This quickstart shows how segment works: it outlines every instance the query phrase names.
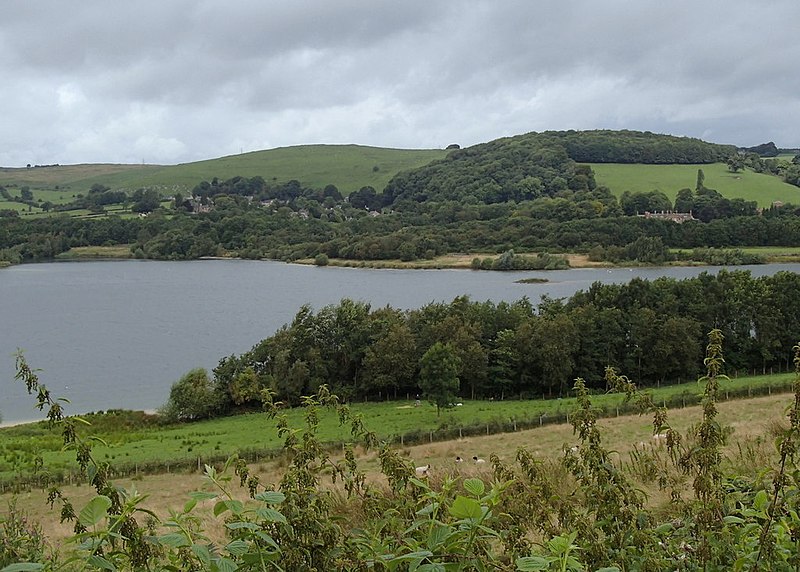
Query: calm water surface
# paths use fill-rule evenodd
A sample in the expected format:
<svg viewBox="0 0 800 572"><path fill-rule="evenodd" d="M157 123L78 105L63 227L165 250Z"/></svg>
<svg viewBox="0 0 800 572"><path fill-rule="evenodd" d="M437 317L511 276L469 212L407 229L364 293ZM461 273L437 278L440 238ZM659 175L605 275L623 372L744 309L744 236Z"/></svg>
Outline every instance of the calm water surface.
<svg viewBox="0 0 800 572"><path fill-rule="evenodd" d="M716 267L690 268L578 269L565 271L500 273L463 270L395 270L328 268L256 261L219 260L183 262L121 261L50 263L14 266L0 271L0 417L7 422L42 418L20 383L13 381L15 348L23 349L30 366L41 369L39 376L55 396L69 397L68 414L113 408L154 409L165 403L171 384L193 367L213 368L223 356L244 352L291 320L302 303L310 303L316 310L345 297L370 302L375 307L417 308L431 301L449 302L463 293L478 301L513 301L526 296L536 304L542 295L565 298L597 281L620 283L637 276L651 280L661 276L683 278L720 270ZM781 270L800 272L800 264L741 267L757 275L769 275ZM516 279L542 276L550 281L544 284L515 284Z"/></svg>

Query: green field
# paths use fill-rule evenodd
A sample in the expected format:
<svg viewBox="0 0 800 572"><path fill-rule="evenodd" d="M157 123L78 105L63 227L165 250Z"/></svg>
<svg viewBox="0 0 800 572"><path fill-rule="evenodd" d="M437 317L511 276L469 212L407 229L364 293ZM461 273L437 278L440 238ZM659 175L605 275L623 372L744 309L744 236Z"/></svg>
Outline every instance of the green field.
<svg viewBox="0 0 800 572"><path fill-rule="evenodd" d="M769 207L775 200L787 203L800 204L800 188L785 183L776 176L761 174L748 170L732 173L724 163L700 165L654 165L632 164L604 164L594 163L590 165L595 172L595 177L598 185L608 186L618 198L624 191L641 192L660 190L673 200L681 188L695 189L698 169L702 169L705 176L705 186L716 190L727 198L740 198L750 201L756 201L759 207Z"/></svg>
<svg viewBox="0 0 800 572"><path fill-rule="evenodd" d="M112 188L132 191L142 187L157 188L167 195L177 191L186 192L203 180L209 181L215 177L223 180L238 176L248 177L261 176L269 183L296 179L307 186L317 189L333 183L345 195L364 186L372 186L380 192L397 172L418 167L445 156L447 151L438 149L424 150L391 149L351 145L306 145L251 152L209 160L169 166L92 164L26 168L0 168L0 185L13 186L27 185L33 189L56 189L56 195L71 198L72 194L86 192L95 182Z"/></svg>
<svg viewBox="0 0 800 572"><path fill-rule="evenodd" d="M107 443L95 445L95 459L109 461L121 470L158 471L203 460L224 458L236 452L258 452L263 457L280 448L282 442L276 434L274 422L260 412L182 425L161 426L139 414L89 416L96 428L93 433ZM509 425L519 423L520 427L559 422L575 407L575 398L541 400L468 401L437 416L435 408L425 402L418 408L408 401L356 404L352 409L362 415L366 428L376 431L380 438L409 443L458 438L460 428L467 434L487 434L510 429ZM48 430L43 422L0 429L0 481L11 482L16 476L28 474L35 455L40 454L49 470L68 472L74 464L74 451L63 451L59 433ZM756 377L743 377L722 383L721 394L749 393L747 388L788 388L794 374L776 374ZM650 390L655 400L678 406L690 403L703 389L698 383L693 382ZM348 440L350 435L338 425L338 419L333 412L322 412L319 435L324 442L336 443ZM606 394L593 397L593 404L611 414L624 403L620 394ZM300 429L303 422L303 409L288 410L289 426Z"/></svg>
<svg viewBox="0 0 800 572"><path fill-rule="evenodd" d="M130 191L144 187L156 188L166 195L190 190L201 181L215 178L226 179L236 176L252 177L261 176L268 182L285 182L295 178L308 187L320 188L333 183L345 195L369 184L380 192L397 172L422 166L447 154L445 150L407 150L348 145L306 145L252 152L209 160L169 166L93 164L27 168L0 168L0 185L11 187L29 186L37 199L58 204L69 202L79 193L84 193L95 183ZM698 169L703 168L706 187L716 189L726 197L754 200L762 207L768 206L775 200L800 204L800 189L782 182L778 177L755 173L749 170L733 173L723 163L699 165L657 165L592 163L598 184L607 186L619 197L623 192L662 190L672 199L681 188L694 188ZM0 201L1 208L16 208L9 203Z"/></svg>

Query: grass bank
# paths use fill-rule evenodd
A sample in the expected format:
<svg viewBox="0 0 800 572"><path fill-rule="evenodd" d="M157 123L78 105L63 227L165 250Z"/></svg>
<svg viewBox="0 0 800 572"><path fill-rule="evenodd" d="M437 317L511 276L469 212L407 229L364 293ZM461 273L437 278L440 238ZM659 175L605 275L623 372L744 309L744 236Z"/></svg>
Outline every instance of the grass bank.
<svg viewBox="0 0 800 572"><path fill-rule="evenodd" d="M201 466L205 463L222 461L235 452L255 462L278 456L282 442L275 432L273 423L259 412L187 424L162 426L155 417L140 413L115 411L86 417L93 425L82 429L82 433L102 439L95 446L95 458L112 463L119 475L166 472ZM366 426L376 431L379 437L402 446L452 440L471 436L510 432L567 422L575 403L575 398L557 399L484 401L468 401L437 416L434 408L426 403L419 407L408 401L353 404L354 410L362 416ZM0 490L22 486L75 480L74 453L62 450L60 435L49 430L44 422L0 429ZM790 391L793 373L736 378L723 384L720 399L732 399ZM702 387L695 382L651 389L654 400L673 408L681 408L697 404ZM321 415L320 438L335 448L350 438L332 412ZM616 417L631 412L632 408L617 394L595 395L594 403L604 417ZM294 428L302 428L304 411L300 409L288 410L289 425ZM51 473L47 475L34 475L32 470L40 457Z"/></svg>
<svg viewBox="0 0 800 572"><path fill-rule="evenodd" d="M563 456L564 447L578 442L570 424L560 424L510 433L471 436L458 440L403 446L401 453L413 461L416 466L431 464L433 479L450 474L464 477L477 476L489 481L493 478L489 464L454 463L456 455L469 459L474 455L485 458L494 453L506 463L513 464L517 449L523 446L542 462L554 462ZM741 473L763 471L767 451L772 450L772 429L779 424L785 425L785 409L792 397L784 394L724 402L718 405L720 424L731 432L724 454L726 466L736 466ZM204 480L193 466L191 470L153 475L134 475L114 478L114 484L147 496L143 506L163 518L169 517L170 510L180 511L189 498L188 492L204 488ZM635 473L629 454L637 444L652 442L652 417L647 415L629 415L599 420L604 447L615 452L613 458L628 474ZM72 534L72 524L59 522L59 511L48 508L46 490L30 489L14 496L18 508L34 520L41 523L46 536L57 545ZM279 458L251 464L251 471L265 484L278 482L286 467L286 459ZM669 412L669 421L673 428L683 432L698 421L701 414L699 406L690 406ZM370 482L382 482L376 452L356 450L358 462ZM85 485L66 485L63 492L78 507L83 507L95 493L94 489ZM198 511L210 531L224 540L226 532L212 514L212 505ZM649 505L667 504L669 499L658 488L644 486L649 496ZM235 496L244 502L247 498L247 489L233 487ZM0 497L2 508L13 496L5 494ZM265 420L262 426L274 431L273 426ZM325 481L324 487L332 487L330 481Z"/></svg>

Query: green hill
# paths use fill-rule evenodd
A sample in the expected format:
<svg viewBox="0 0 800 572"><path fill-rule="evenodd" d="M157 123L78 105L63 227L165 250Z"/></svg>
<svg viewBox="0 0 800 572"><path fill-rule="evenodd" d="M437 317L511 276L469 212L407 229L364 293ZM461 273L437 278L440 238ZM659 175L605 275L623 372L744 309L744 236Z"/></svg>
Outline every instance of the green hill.
<svg viewBox="0 0 800 572"><path fill-rule="evenodd" d="M617 164L609 163L589 163L595 173L596 184L607 186L618 198L626 191L635 192L662 191L673 201L679 189L686 188L695 189L698 169L702 169L705 176L705 186L716 190L728 199L741 198L750 201L756 201L759 207L769 207L775 200L787 203L800 204L800 188L785 183L779 177L747 170L731 173L725 163L674 165Z"/></svg>
<svg viewBox="0 0 800 572"><path fill-rule="evenodd" d="M36 198L56 203L68 202L97 183L119 190L132 191L141 187L155 188L168 195L176 191L186 192L202 181L260 176L269 184L298 180L305 187L320 188L333 183L345 196L367 185L386 193L386 202L471 199L480 202L498 202L552 196L563 190L593 188L592 176L578 164L590 164L597 184L608 187L617 197L626 191L660 190L672 199L681 188L694 188L698 168L704 169L706 186L718 190L724 197L754 200L764 208L776 200L800 205L800 190L777 177L745 170L737 173L729 172L723 160L736 150L734 146L718 145L691 138L632 131L535 131L453 151L439 149L407 150L350 145L305 145L266 150L177 165L131 165L93 164L0 169L0 185L12 187L28 186L36 192Z"/></svg>
<svg viewBox="0 0 800 572"><path fill-rule="evenodd" d="M447 151L438 149L422 150L391 149L353 145L304 145L251 152L214 159L170 166L93 164L0 169L0 185L13 186L27 185L35 189L68 189L73 193L86 191L95 183L130 191L143 187L157 188L167 193L190 190L199 182L217 177L222 180L238 176L249 177L262 176L266 181L283 182L296 179L306 186L320 188L330 184L336 185L344 195L365 186L371 186L380 191L394 175L401 171L419 167L446 155Z"/></svg>

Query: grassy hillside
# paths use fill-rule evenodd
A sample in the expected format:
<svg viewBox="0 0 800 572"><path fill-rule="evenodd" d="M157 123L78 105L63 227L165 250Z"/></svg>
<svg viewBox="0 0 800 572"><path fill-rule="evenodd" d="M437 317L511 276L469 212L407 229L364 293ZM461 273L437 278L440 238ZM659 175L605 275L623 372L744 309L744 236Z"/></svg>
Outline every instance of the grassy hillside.
<svg viewBox="0 0 800 572"><path fill-rule="evenodd" d="M750 201L756 201L760 207L769 207L773 201L789 202L800 205L800 188L785 183L775 176L760 174L748 170L732 173L724 163L683 165L602 164L591 163L597 183L609 187L618 198L625 191L640 191L661 190L673 201L680 188L695 188L698 169L702 169L705 176L705 186L716 190L727 198L740 198Z"/></svg>
<svg viewBox="0 0 800 572"><path fill-rule="evenodd" d="M97 443L94 450L97 458L113 462L121 473L138 465L138 470L160 471L169 466L192 465L199 458L223 458L236 452L260 451L262 457L278 450L282 441L263 414L247 414L173 426L152 425L143 414L109 413L109 416L89 416L93 426L91 433L102 438L105 445ZM382 438L397 440L404 434L404 443L454 439L460 435L460 427L465 436L512 430L513 423L519 423L520 427L564 421L563 416L575 408L576 398L546 400L464 401L463 406L444 411L440 417L427 402L420 407L402 401L354 404L353 409L362 416L365 424ZM43 422L0 429L0 483L8 483L30 471L35 453L41 454L49 470L69 472L75 451L64 450L58 433L49 430ZM779 374L731 379L720 390L722 400L729 396L785 391L793 378L793 374ZM695 402L702 387L695 382L649 389L655 401L677 407ZM320 439L327 442L349 440L347 428L341 426L334 412L324 412L320 418ZM606 394L593 397L594 406L605 409L607 415L625 408L622 394ZM304 409L296 408L288 412L288 424L294 428L302 428Z"/></svg>
<svg viewBox="0 0 800 572"><path fill-rule="evenodd" d="M90 164L27 168L0 168L0 185L29 186L33 189L66 189L72 194L86 191L93 183L100 183L116 189L134 190L141 187L157 187L168 193L177 190L189 190L202 180L227 179L238 175L246 177L260 176L269 182L285 182L293 178L310 187L320 188L334 183L344 195L368 185L380 191L392 176L400 171L419 167L447 155L445 150L413 150L391 149L351 145L306 145L253 152L208 160L171 166Z"/></svg>
<svg viewBox="0 0 800 572"><path fill-rule="evenodd" d="M565 423L542 428L483 436L472 436L459 440L404 446L401 451L419 465L431 463L435 474L464 474L468 476L482 476L491 480L490 465L455 464L456 454L469 459L472 455L487 457L494 452L505 461L511 463L519 447L526 447L541 461L549 462L562 458L564 444L575 444L577 440L571 425ZM767 451L773 441L769 429L785 420L784 410L792 396L784 394L719 403L720 422L734 430L726 451L726 465L734 464L742 470L763 470L763 466L753 466L762 458L747 458L751 465L742 464L742 451L753 453L752 442L761 443ZM148 496L146 506L160 515L167 516L170 509L180 511L188 499L188 492L203 487L203 479L196 471L144 476L140 474L115 478L116 485L135 489ZM634 446L641 442L652 442L652 417L648 415L630 415L600 420L605 446L618 453L614 457L621 462L627 461ZM48 537L59 540L71 535L69 523L59 525L59 511L50 509L46 501L48 491L35 489L16 497L18 506L43 525ZM286 460L280 457L272 461L263 460L250 466L264 483L277 483L285 471ZM684 431L700 417L698 406L669 411L669 419L674 428ZM370 480L379 479L378 459L374 451L358 451L359 466L367 473ZM93 495L95 489L83 485L63 487L66 494L79 507L84 506ZM274 433L274 425L261 416L256 433ZM654 489L650 498L654 504L662 499ZM238 498L246 499L246 489L235 489ZM12 499L10 494L0 495L0 503ZM118 457L111 462L115 465L120 461Z"/></svg>

